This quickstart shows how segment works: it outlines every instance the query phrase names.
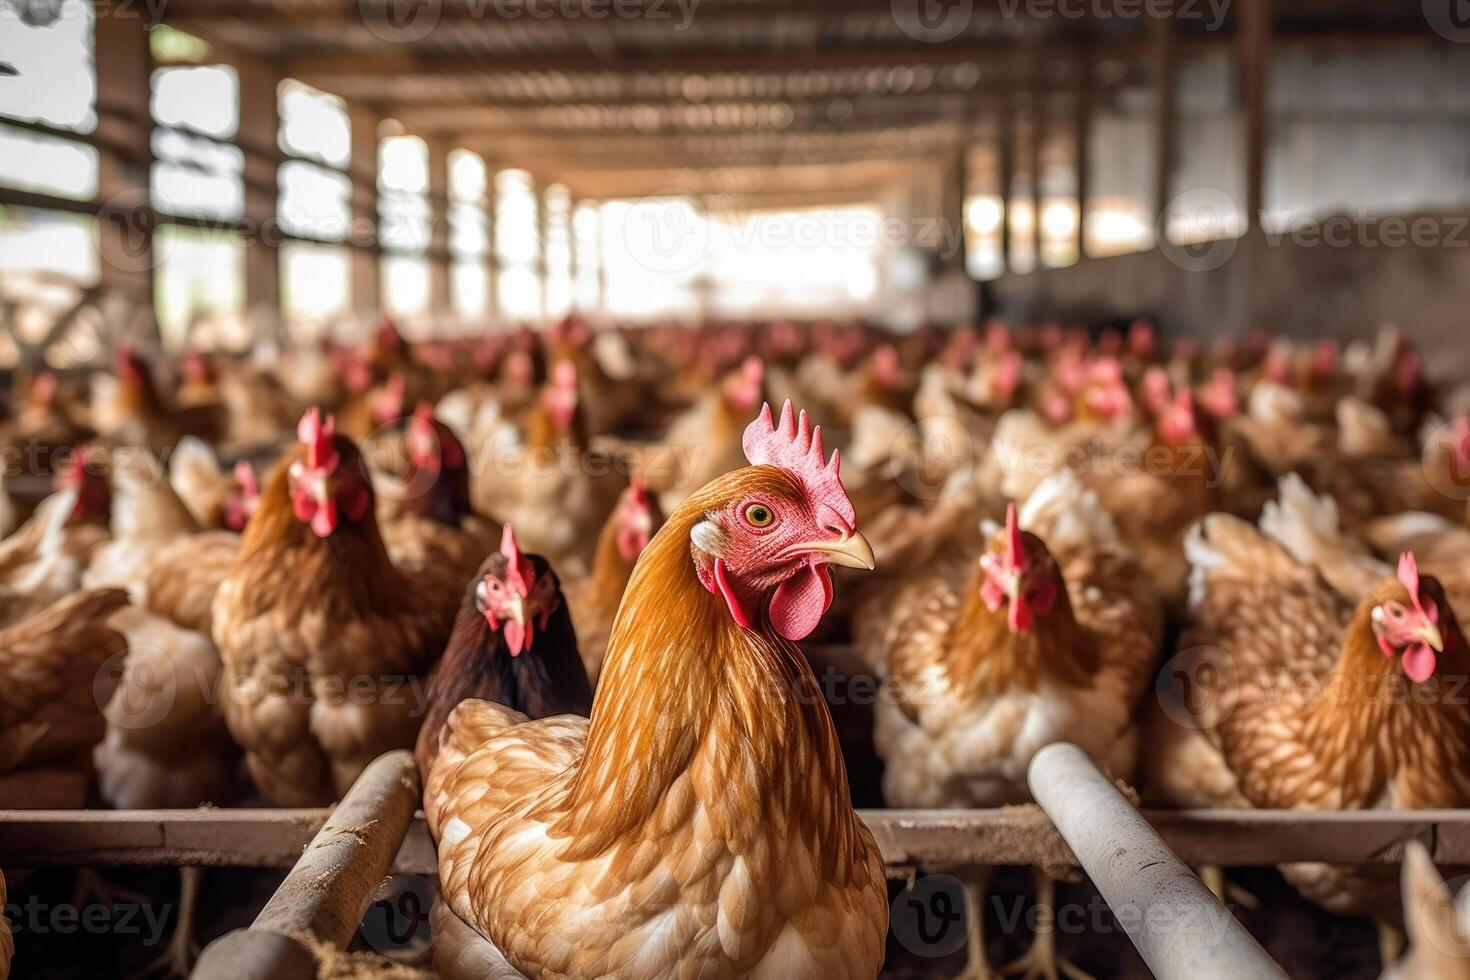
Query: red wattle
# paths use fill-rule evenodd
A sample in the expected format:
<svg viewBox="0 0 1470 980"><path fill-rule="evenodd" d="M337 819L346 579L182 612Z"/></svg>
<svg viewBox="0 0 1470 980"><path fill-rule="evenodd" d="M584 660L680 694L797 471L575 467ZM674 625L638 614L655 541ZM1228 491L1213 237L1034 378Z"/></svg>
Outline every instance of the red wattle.
<svg viewBox="0 0 1470 980"><path fill-rule="evenodd" d="M804 566L777 587L770 604L770 615L772 623L780 634L788 640L797 641L811 634L832 602L832 586L826 564Z"/></svg>
<svg viewBox="0 0 1470 980"><path fill-rule="evenodd" d="M737 625L747 629L753 628L751 619L743 608L731 583L726 573L726 567L723 559L716 557L714 563L714 577L715 583Z"/></svg>
<svg viewBox="0 0 1470 980"><path fill-rule="evenodd" d="M1408 648L1403 655L1402 664L1407 676L1415 683L1423 683L1428 680L1435 670L1437 659L1435 653L1426 645L1419 644Z"/></svg>
<svg viewBox="0 0 1470 980"><path fill-rule="evenodd" d="M526 637L526 631L521 625L513 621L507 621L504 627L503 634L512 657L518 656L523 650Z"/></svg>

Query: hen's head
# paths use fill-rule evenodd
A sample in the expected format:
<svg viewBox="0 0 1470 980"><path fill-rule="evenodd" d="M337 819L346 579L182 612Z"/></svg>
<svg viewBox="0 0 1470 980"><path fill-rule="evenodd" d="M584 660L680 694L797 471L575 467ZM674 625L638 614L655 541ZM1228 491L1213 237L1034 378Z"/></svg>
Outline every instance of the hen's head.
<svg viewBox="0 0 1470 980"><path fill-rule="evenodd" d="M131 388L139 388L148 382L148 366L128 342L124 341L118 344L114 357L114 374L125 385Z"/></svg>
<svg viewBox="0 0 1470 980"><path fill-rule="evenodd" d="M74 449L65 467L54 479L54 488L59 491L76 489L76 500L67 519L67 525L86 524L106 525L110 522L112 493L108 476L105 453L93 450L85 443L79 443Z"/></svg>
<svg viewBox="0 0 1470 980"><path fill-rule="evenodd" d="M1157 420L1158 435L1170 446L1180 446L1195 442L1203 438L1204 420L1198 410L1192 394L1188 388L1181 388L1159 414Z"/></svg>
<svg viewBox="0 0 1470 980"><path fill-rule="evenodd" d="M1008 507L1005 527L993 538L980 560L983 577L980 595L992 613L1007 608L1007 625L1012 633L1022 633L1032 628L1038 615L1045 615L1055 605L1061 590L1060 569L1039 537L1019 529L1017 507L1013 504Z"/></svg>
<svg viewBox="0 0 1470 980"><path fill-rule="evenodd" d="M797 417L787 401L777 424L767 404L744 432L743 447L751 466L726 475L700 489L683 506L701 513L689 532L696 571L705 589L724 598L731 615L740 626L753 629L762 603L769 596L769 621L786 639L799 640L812 632L833 598L828 564L865 569L874 568L872 549L856 528L855 512L841 481L838 453L825 462L820 427L812 428L804 411Z"/></svg>
<svg viewBox="0 0 1470 980"><path fill-rule="evenodd" d="M1219 367L1210 380L1201 388L1199 399L1202 406L1215 418L1223 420L1235 416L1240 410L1239 396L1234 372L1226 367Z"/></svg>
<svg viewBox="0 0 1470 980"><path fill-rule="evenodd" d="M330 415L323 421L319 409L311 408L298 423L297 436L300 444L287 472L289 493L295 517L308 525L317 536L325 538L336 532L342 519L357 523L371 514L373 499L366 472L356 448L350 440L335 434L335 419Z"/></svg>
<svg viewBox="0 0 1470 980"><path fill-rule="evenodd" d="M451 428L434 417L432 406L425 402L420 402L406 428L406 446L409 460L415 470L427 473L456 472L464 468L467 460L466 450Z"/></svg>
<svg viewBox="0 0 1470 980"><path fill-rule="evenodd" d="M500 550L490 555L481 565L472 589L472 599L476 609L485 619L490 629L502 633L512 657L532 648L536 630L543 630L560 603L559 583L548 562L539 555L527 555L519 549L510 525L505 524Z"/></svg>
<svg viewBox="0 0 1470 980"><path fill-rule="evenodd" d="M1385 657L1399 657L1406 676L1416 683L1424 683L1434 673L1438 655L1452 649L1459 640L1459 626L1440 582L1431 577L1421 576L1413 552L1401 556L1396 579L1384 585L1374 594L1370 618L1375 639Z"/></svg>
<svg viewBox="0 0 1470 980"><path fill-rule="evenodd" d="M630 563L635 562L649 542L653 534L662 523L663 518L657 503L650 493L642 477L634 476L629 486L620 496L615 512L616 529L615 537L618 550L623 559Z"/></svg>
<svg viewBox="0 0 1470 980"><path fill-rule="evenodd" d="M553 422L561 429L571 428L578 405L578 377L576 368L573 362L565 360L555 363L550 381L542 395L542 402Z"/></svg>
<svg viewBox="0 0 1470 980"><path fill-rule="evenodd" d="M226 490L220 504L223 525L228 529L238 532L243 530L259 504L260 492L258 481L254 469L248 461L242 460L235 464L230 484Z"/></svg>
<svg viewBox="0 0 1470 980"><path fill-rule="evenodd" d="M726 402L735 410L741 413L754 411L761 398L764 380L764 364L758 357L751 355L744 359L739 369L728 375L723 382L722 389Z"/></svg>

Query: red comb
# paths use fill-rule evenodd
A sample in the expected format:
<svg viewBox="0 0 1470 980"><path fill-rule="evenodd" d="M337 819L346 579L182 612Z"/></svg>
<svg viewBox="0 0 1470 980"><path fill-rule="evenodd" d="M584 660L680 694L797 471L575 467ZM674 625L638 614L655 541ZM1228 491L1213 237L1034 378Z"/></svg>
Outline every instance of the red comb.
<svg viewBox="0 0 1470 980"><path fill-rule="evenodd" d="M640 475L634 475L631 477L630 484L631 500L637 505L647 507L648 499L647 485L645 479Z"/></svg>
<svg viewBox="0 0 1470 980"><path fill-rule="evenodd" d="M1023 546L1022 536L1018 521L1018 512L1014 503L1010 503L1007 510L1006 521L1006 541L1007 551L1005 556L1006 568L1019 573L1024 570L1028 562Z"/></svg>
<svg viewBox="0 0 1470 980"><path fill-rule="evenodd" d="M557 362L553 370L553 382L556 387L566 389L574 388L577 383L577 371L575 366L571 361L564 360Z"/></svg>
<svg viewBox="0 0 1470 980"><path fill-rule="evenodd" d="M1434 621L1437 614L1431 614L1427 612L1421 596L1421 581L1416 557L1412 551L1403 554L1400 559L1397 572L1398 579L1408 591L1415 609L1421 614Z"/></svg>
<svg viewBox="0 0 1470 980"><path fill-rule="evenodd" d="M85 441L74 444L71 457L64 470L58 473L54 480L55 489L65 489L81 485L86 475L85 460L87 450L89 444Z"/></svg>
<svg viewBox="0 0 1470 980"><path fill-rule="evenodd" d="M334 416L328 415L323 423L320 410L314 406L306 412L298 423L297 434L298 440L309 447L308 464L313 469L333 470L338 460L338 455L332 439L335 427Z"/></svg>
<svg viewBox="0 0 1470 980"><path fill-rule="evenodd" d="M1156 365L1148 368L1144 376L1143 385L1147 403L1150 409L1157 413L1163 410L1168 404L1172 397L1172 386L1167 373L1163 368Z"/></svg>
<svg viewBox="0 0 1470 980"><path fill-rule="evenodd" d="M259 493L258 484L254 469L248 461L240 460L235 465L232 472L235 480L239 485L243 493L248 497L256 497Z"/></svg>
<svg viewBox="0 0 1470 980"><path fill-rule="evenodd" d="M500 552L507 560L507 584L521 596L529 595L534 575L530 561L519 549L511 526L507 523L503 528Z"/></svg>
<svg viewBox="0 0 1470 980"><path fill-rule="evenodd" d="M764 365L761 359L753 354L746 357L742 363L741 369L743 377L752 384L758 384L764 379Z"/></svg>
<svg viewBox="0 0 1470 980"><path fill-rule="evenodd" d="M1152 323L1144 320L1137 320L1130 326L1128 340L1130 351L1138 356L1143 357L1151 355L1155 348L1155 329Z"/></svg>
<svg viewBox="0 0 1470 980"><path fill-rule="evenodd" d="M839 519L846 531L855 527L855 512L840 478L840 454L835 449L829 462L824 463L820 426L812 427L805 412L795 415L788 399L783 405L778 425L773 421L769 403L764 404L758 417L747 426L741 444L751 465L771 464L785 468L799 479L823 522L829 515ZM831 514L823 514L824 506Z"/></svg>
<svg viewBox="0 0 1470 980"><path fill-rule="evenodd" d="M1160 416L1159 429L1161 433L1167 440L1177 443L1200 434L1193 396L1189 389L1183 387L1175 396L1172 402Z"/></svg>

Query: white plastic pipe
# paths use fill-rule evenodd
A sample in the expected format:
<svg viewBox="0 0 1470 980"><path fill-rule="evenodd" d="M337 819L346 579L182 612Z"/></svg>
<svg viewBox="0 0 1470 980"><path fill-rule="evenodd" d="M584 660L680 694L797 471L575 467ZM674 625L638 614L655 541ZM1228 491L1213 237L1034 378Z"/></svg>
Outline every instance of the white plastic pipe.
<svg viewBox="0 0 1470 980"><path fill-rule="evenodd" d="M1168 848L1140 814L1077 746L1058 742L1036 753L1027 772L1031 792L1063 837L1154 975L1162 980L1284 980L1286 974L1193 873Z"/></svg>

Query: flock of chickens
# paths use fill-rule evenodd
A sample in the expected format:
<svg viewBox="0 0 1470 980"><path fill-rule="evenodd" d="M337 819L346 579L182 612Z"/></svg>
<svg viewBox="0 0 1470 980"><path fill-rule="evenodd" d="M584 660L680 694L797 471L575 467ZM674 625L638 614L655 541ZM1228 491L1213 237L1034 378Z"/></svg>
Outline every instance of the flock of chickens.
<svg viewBox="0 0 1470 980"><path fill-rule="evenodd" d="M0 807L318 806L336 801L381 752L414 748L440 865L434 964L441 977L875 977L883 961L889 896L878 848L852 808L842 745L799 642L851 645L881 683L873 734L890 807L990 807L1027 802L1026 765L1043 745L1070 740L1152 805L1332 809L1470 807L1470 658L1456 612L1470 610L1470 441L1466 394L1429 386L1416 353L1393 333L1346 348L1252 337L1163 345L1146 322L1096 335L1054 326L887 334L861 325L775 324L594 330L573 318L549 330L410 343L388 321L363 345L147 359L122 342L110 373L18 373L1 433L10 483L0 501ZM1412 977L1420 945L1399 961L1403 906L1393 873L1299 864L1281 870L1305 897L1336 913L1380 921L1386 969ZM970 976L988 976L980 870L968 874ZM1006 971L1083 977L1041 929L1030 952ZM193 939L181 924L164 965L186 972ZM20 493L26 474L55 476L50 495Z"/></svg>

